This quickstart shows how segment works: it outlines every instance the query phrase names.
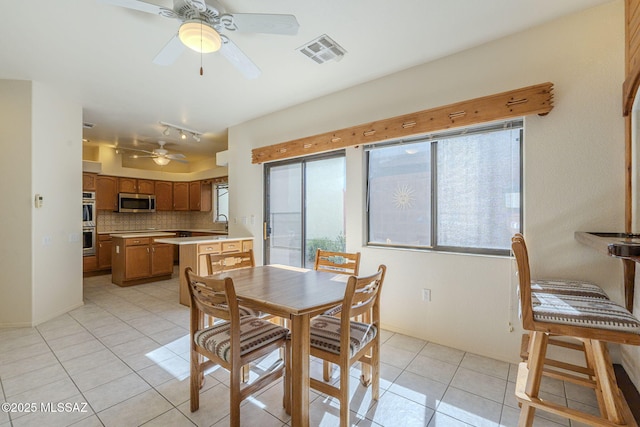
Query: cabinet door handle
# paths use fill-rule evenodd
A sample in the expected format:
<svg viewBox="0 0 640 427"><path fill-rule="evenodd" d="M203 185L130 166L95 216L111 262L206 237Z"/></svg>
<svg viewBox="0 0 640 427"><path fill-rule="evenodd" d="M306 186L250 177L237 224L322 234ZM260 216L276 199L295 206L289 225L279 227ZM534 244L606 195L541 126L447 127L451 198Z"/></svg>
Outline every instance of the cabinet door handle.
<svg viewBox="0 0 640 427"><path fill-rule="evenodd" d="M150 251L148 247L146 248L148 253L150 253Z"/></svg>

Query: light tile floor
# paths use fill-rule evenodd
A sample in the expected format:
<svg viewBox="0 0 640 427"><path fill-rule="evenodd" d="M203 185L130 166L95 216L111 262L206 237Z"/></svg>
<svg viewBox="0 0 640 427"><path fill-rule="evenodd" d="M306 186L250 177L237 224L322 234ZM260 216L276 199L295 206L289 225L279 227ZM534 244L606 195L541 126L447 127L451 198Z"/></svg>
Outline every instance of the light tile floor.
<svg viewBox="0 0 640 427"><path fill-rule="evenodd" d="M0 426L194 426L228 426L228 375L222 368L209 373L201 394L199 411L191 413L189 409L189 366L188 309L178 303L177 270L172 280L123 288L111 284L109 274L84 279L84 306L33 328L0 329L0 401L13 404L17 412L0 411ZM516 426L519 412L514 396L516 365L488 358L403 335L383 331L380 400L372 402L370 390L360 385L356 367L351 371L351 423L360 426ZM243 426L277 427L288 426L290 419L282 408L282 386L279 382L243 403L241 417ZM544 383L545 398L597 413L595 396L578 387L551 380ZM338 401L312 391L310 397L311 426L337 426L339 421ZM570 425L568 420L540 413L534 425L554 427ZM313 359L311 367L314 376L321 376L321 363Z"/></svg>

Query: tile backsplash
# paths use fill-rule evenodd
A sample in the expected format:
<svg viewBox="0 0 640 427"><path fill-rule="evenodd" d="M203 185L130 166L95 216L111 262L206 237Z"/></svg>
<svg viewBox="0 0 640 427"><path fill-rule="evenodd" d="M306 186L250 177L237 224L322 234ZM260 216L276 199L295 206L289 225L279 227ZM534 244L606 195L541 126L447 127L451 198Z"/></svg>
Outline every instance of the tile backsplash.
<svg viewBox="0 0 640 427"><path fill-rule="evenodd" d="M135 231L151 229L164 230L195 229L217 230L224 231L225 228L224 223L214 223L211 212L172 211L149 213L121 213L106 211L99 211L97 217L97 231L102 232L125 231Z"/></svg>

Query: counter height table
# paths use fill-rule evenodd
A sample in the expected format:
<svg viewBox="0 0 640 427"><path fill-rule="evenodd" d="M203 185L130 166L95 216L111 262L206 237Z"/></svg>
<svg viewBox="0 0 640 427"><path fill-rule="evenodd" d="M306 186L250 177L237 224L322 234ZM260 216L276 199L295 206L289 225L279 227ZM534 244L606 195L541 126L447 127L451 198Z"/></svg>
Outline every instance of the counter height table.
<svg viewBox="0 0 640 427"><path fill-rule="evenodd" d="M242 304L273 315L290 319L291 339L292 403L291 408L292 426L309 427L309 382L310 330L310 318L340 304L343 299L348 276L344 275L279 265L269 265L229 271L219 274L217 278L231 277L233 280L237 296Z"/></svg>

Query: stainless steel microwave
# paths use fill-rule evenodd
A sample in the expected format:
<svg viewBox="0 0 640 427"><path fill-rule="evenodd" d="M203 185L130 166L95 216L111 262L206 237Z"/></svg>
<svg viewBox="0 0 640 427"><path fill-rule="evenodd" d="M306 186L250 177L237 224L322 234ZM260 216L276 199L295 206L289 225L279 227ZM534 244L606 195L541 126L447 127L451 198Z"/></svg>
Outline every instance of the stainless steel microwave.
<svg viewBox="0 0 640 427"><path fill-rule="evenodd" d="M118 212L130 212L134 213L155 212L156 200L155 195L124 193L118 193Z"/></svg>

